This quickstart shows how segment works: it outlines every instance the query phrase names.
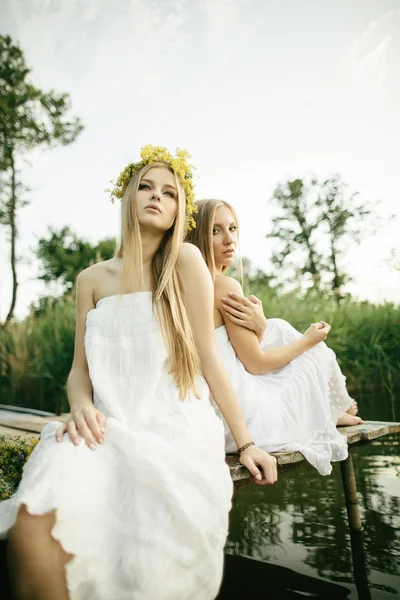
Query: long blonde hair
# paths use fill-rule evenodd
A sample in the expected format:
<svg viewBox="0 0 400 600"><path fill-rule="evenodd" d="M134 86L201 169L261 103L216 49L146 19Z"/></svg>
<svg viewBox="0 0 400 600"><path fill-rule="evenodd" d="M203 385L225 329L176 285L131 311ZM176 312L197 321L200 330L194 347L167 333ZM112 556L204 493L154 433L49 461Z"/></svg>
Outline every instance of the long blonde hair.
<svg viewBox="0 0 400 600"><path fill-rule="evenodd" d="M216 212L219 207L225 206L231 211L239 231L239 224L236 212L230 203L222 200L212 199L199 200L195 203L198 208L198 212L192 215L196 223L196 228L192 229L187 235L187 241L197 246L200 250L214 280L216 273L213 245L213 230ZM241 277L243 280L242 268L242 264L240 259L240 269ZM223 271L227 268L224 266Z"/></svg>
<svg viewBox="0 0 400 600"><path fill-rule="evenodd" d="M140 181L147 171L153 168L166 168L173 173L178 194L178 211L173 225L165 232L161 242L152 259L151 272L152 270L153 304L156 309L164 339L170 351L171 372L180 391L180 396L182 400L192 391L196 393L195 381L200 369L200 364L189 321L183 301L184 291L178 258L180 248L185 236L185 223L186 201L183 189L178 177L171 167L163 163L154 162L134 173L128 184L122 200L121 213L121 234L116 256L123 259L121 293L139 291L143 286L143 256L140 229L135 200Z"/></svg>

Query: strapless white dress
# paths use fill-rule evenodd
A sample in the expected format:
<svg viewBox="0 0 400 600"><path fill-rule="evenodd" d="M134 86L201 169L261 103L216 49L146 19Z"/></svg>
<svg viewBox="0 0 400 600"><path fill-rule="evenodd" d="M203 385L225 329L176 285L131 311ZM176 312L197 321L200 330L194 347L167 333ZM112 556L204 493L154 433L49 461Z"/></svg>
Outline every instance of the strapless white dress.
<svg viewBox="0 0 400 600"><path fill-rule="evenodd" d="M345 378L341 372L334 353L325 343L321 343L293 360L282 368L263 375L253 375L247 372L238 358L230 341L224 325L216 330L218 351L235 391L243 412L252 439L260 447L269 452L288 451L300 451L306 459L311 464L323 475L329 474L332 469L331 462L344 460L348 453L346 438L336 429L336 421L349 407L352 401L346 389ZM286 345L300 338L301 334L287 322L281 319L269 319L261 345L263 349ZM234 452L237 447L225 423L226 452Z"/></svg>
<svg viewBox="0 0 400 600"><path fill-rule="evenodd" d="M40 441L26 465L18 491L11 499L0 503L0 534L4 536L13 524L20 504L25 504L31 514L40 515L56 508L56 523L51 534L73 558L66 567L68 588L71 600L213 600L218 592L222 576L224 546L227 534L232 492L232 482L225 458L223 425L211 405L207 385L202 377L197 381L200 399L190 396L182 402L169 370L167 351L153 310L151 292L105 297L87 316L85 347L94 394L94 405L107 416L105 443L92 452L83 441L76 448L66 434L63 443L57 443L54 436L60 422L49 423L43 430Z"/></svg>

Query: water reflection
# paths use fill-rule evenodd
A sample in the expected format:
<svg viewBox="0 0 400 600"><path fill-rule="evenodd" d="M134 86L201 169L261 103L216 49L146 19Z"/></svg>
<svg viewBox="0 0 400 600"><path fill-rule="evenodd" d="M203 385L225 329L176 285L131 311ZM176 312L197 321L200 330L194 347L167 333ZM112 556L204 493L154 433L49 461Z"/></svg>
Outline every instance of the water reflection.
<svg viewBox="0 0 400 600"><path fill-rule="evenodd" d="M291 600L308 598L330 600L345 600L350 598L350 590L342 585L318 579L278 565L259 562L254 560L228 555L226 559L224 583L217 600L242 600L250 598L254 600Z"/></svg>
<svg viewBox="0 0 400 600"><path fill-rule="evenodd" d="M352 453L364 529L363 540L356 536L350 537L339 466L335 465L332 477L322 478L308 464L282 475L277 485L267 488L252 486L237 491L231 517L230 535L227 546L227 554L250 557L259 561L268 561L287 568L286 579L293 579L292 572L315 578L321 578L340 585L341 593L336 589L333 596L328 592L317 595L310 588L305 596L327 598L370 598L375 599L392 598L400 592L400 478L399 436L391 436L353 449ZM358 594L354 581L352 551L352 544L356 554L355 560ZM263 580L262 568L268 566L270 579L272 565L259 564L259 575ZM250 569L247 560L241 570ZM275 595L277 600L287 596ZM250 580L243 571L243 577Z"/></svg>

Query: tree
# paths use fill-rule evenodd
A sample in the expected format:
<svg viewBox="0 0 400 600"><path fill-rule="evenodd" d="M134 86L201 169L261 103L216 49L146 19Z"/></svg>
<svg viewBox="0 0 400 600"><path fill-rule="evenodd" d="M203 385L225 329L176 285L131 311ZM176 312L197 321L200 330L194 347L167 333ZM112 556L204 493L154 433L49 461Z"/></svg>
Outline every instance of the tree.
<svg viewBox="0 0 400 600"><path fill-rule="evenodd" d="M389 258L385 261L389 266L400 274L400 255L396 248L392 248L390 251Z"/></svg>
<svg viewBox="0 0 400 600"><path fill-rule="evenodd" d="M17 231L17 212L28 202L20 197L21 184L17 167L18 161L35 148L43 147L52 148L59 144L66 145L72 143L84 128L78 118L67 120L65 116L71 106L68 94L53 91L45 92L35 87L29 80L30 70L27 66L22 50L14 44L9 36L0 36L0 166L1 178L0 215L1 223L10 228L10 258L12 274L12 298L6 322L12 319L16 303L18 286L16 249Z"/></svg>
<svg viewBox="0 0 400 600"><path fill-rule="evenodd" d="M279 184L274 191L273 198L280 208L281 214L272 219L272 231L266 236L281 241L280 248L272 257L272 262L276 269L280 271L288 267L294 267L301 275L310 274L313 288L319 289L323 258L316 248L316 231L318 227L318 221L312 218L313 207L310 188L316 184L313 180L308 187L300 178L283 184Z"/></svg>
<svg viewBox="0 0 400 600"><path fill-rule="evenodd" d="M337 174L320 183L315 178L306 184L301 178L278 185L274 192L273 198L280 208L280 214L272 220L273 226L267 237L279 240L280 244L272 262L279 271L291 267L301 275L310 274L313 288L319 291L328 291L335 294L338 300L342 297L342 288L350 279L341 264L341 259L349 243L359 243L365 233L360 227L361 223L373 214L369 206L357 202L358 193L350 193L347 186Z"/></svg>
<svg viewBox="0 0 400 600"><path fill-rule="evenodd" d="M348 241L360 243L362 235L359 225L365 218L371 215L371 210L365 205L355 203L358 192L347 194L347 185L341 181L339 175L334 175L322 183L316 205L320 209L319 220L321 225L325 223L329 245L327 265L332 274L330 283L332 292L340 299L342 286L351 279L339 265L340 260Z"/></svg>
<svg viewBox="0 0 400 600"><path fill-rule="evenodd" d="M115 252L116 242L115 238L107 238L100 241L96 244L92 244L88 241L80 238L66 226L59 231L49 228L49 237L38 239L38 247L35 255L41 264L41 273L38 278L47 283L55 283L60 284L63 288L64 293L70 292L74 285L77 277L80 272L95 262L112 258Z"/></svg>

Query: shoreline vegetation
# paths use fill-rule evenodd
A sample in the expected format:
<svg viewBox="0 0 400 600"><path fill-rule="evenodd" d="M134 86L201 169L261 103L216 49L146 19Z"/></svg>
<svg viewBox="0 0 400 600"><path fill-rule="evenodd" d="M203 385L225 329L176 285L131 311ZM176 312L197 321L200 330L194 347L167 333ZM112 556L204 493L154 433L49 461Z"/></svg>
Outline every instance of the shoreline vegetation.
<svg viewBox="0 0 400 600"><path fill-rule="evenodd" d="M262 300L266 318L284 318L300 331L305 331L311 322L323 319L330 323L332 327L327 343L334 351L343 372L346 376L350 394L356 394L362 390L367 392L378 387L393 395L400 389L400 309L391 303L379 305L346 299L338 303L335 298L328 298L314 294L301 297L296 293L278 294L271 288L256 285L250 290ZM65 384L72 363L75 325L75 301L73 296L65 296L46 303L45 310L34 310L21 322L16 321L5 324L0 330L0 404L11 405L48 411L58 414L68 411Z"/></svg>
<svg viewBox="0 0 400 600"><path fill-rule="evenodd" d="M35 439L28 441L21 436L17 436L10 438L0 435L0 502L11 497L16 491L22 476L23 468L33 450L39 441Z"/></svg>

